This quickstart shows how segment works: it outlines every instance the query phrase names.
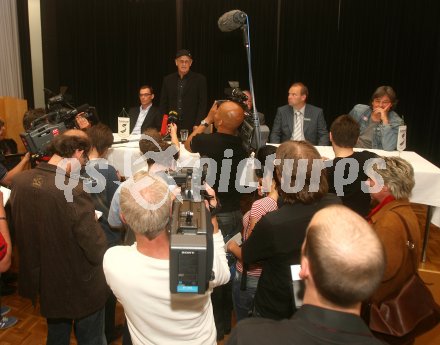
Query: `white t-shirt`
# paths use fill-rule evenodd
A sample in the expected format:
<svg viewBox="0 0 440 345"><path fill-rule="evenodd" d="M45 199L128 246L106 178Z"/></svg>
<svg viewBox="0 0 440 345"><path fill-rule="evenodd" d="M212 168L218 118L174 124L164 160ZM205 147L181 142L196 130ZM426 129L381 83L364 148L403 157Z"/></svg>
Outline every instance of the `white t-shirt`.
<svg viewBox="0 0 440 345"><path fill-rule="evenodd" d="M137 249L136 242L131 246L116 246L108 249L104 257L103 267L107 282L123 306L132 340L134 345L155 344L165 344L216 345L216 332L210 296L213 287L229 282L230 274L225 254L223 237L220 231L213 235L214 251L213 270L216 278L210 284L208 292L203 295L171 294L169 284L169 260L155 259L142 254Z"/></svg>

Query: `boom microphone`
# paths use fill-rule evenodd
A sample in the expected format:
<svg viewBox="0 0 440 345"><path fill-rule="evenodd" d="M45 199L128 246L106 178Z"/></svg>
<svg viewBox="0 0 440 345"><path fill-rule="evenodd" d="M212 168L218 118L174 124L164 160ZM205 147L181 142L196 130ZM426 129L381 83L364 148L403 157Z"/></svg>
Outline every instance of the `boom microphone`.
<svg viewBox="0 0 440 345"><path fill-rule="evenodd" d="M223 14L219 19L218 22L219 29L223 32L229 32L238 29L246 23L247 14L240 10L233 10Z"/></svg>

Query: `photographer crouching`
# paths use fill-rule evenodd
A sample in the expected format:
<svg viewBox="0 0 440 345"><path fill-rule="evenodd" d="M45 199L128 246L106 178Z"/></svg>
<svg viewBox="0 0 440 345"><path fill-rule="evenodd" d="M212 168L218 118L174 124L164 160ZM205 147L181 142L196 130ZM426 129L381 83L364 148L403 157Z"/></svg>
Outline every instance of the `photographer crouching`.
<svg viewBox="0 0 440 345"><path fill-rule="evenodd" d="M216 101L211 108L207 116L191 134L185 143L185 147L188 151L198 153L202 156L210 158L216 162L217 166L216 179L213 187L221 204L221 210L216 216L224 237L225 242L241 230L242 226L242 215L240 209L240 194L235 187L235 180L239 163L247 157L241 139L238 135L238 130L244 120L244 110L238 103L231 101L225 101L219 105ZM215 289L211 297L212 301L217 332L217 340L223 339L224 335L229 333L231 329L232 295L232 285L229 283ZM205 128L212 124L217 128L217 133L204 134Z"/></svg>

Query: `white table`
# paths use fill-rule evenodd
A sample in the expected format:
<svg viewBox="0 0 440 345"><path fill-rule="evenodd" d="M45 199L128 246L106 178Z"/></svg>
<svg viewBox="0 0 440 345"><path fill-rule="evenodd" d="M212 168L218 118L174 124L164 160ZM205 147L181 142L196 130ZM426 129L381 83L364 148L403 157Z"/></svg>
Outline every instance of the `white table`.
<svg viewBox="0 0 440 345"><path fill-rule="evenodd" d="M128 142L114 144L109 150L108 156L107 158L110 165L114 166L121 175L128 178L141 169L146 167L146 162L144 158L142 158L142 154L139 148L140 135L129 136ZM180 148L179 160L177 161L178 166L187 167L193 167L195 163L200 157L200 155L196 153L191 153L185 149L183 143ZM114 133L115 142L119 142L121 139Z"/></svg>
<svg viewBox="0 0 440 345"><path fill-rule="evenodd" d="M399 156L411 163L414 169L415 179L415 184L410 201L416 203L428 205L427 226L425 229L425 236L423 252L423 259L425 259L427 240L427 236L429 236L429 221L435 225L440 227L440 169L416 153L409 151L404 151L400 153L396 151L370 150L381 156ZM141 156L138 143L139 136L129 138L130 142L126 143L113 145L109 152L108 158L109 164L113 165L123 176L130 177L137 171L146 166L146 162ZM181 144L180 157L177 164L183 167L194 166L199 156L198 154L190 153ZM318 150L323 157L334 158L334 153L331 146L316 146ZM254 172L251 168L246 170L243 178L248 182L254 180ZM120 140L115 133L115 141ZM360 151L363 149L354 149ZM278 146L276 143L272 145Z"/></svg>

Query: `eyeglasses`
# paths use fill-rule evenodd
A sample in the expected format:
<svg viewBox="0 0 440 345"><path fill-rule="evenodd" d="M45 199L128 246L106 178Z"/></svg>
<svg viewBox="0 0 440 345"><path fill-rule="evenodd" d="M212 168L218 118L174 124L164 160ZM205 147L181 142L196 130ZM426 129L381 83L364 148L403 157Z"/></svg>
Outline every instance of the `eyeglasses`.
<svg viewBox="0 0 440 345"><path fill-rule="evenodd" d="M153 94L149 93L141 93L140 92L139 97L145 97L150 96Z"/></svg>

